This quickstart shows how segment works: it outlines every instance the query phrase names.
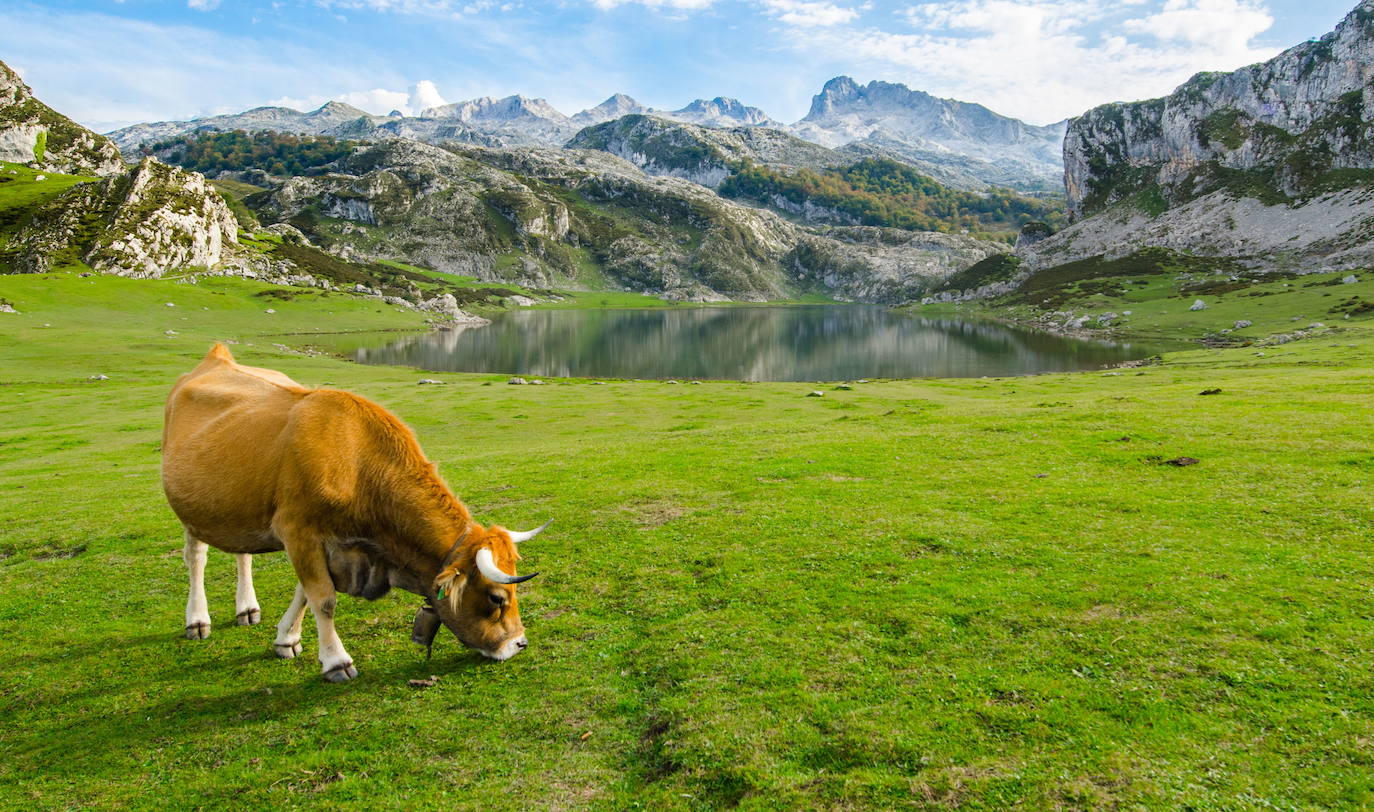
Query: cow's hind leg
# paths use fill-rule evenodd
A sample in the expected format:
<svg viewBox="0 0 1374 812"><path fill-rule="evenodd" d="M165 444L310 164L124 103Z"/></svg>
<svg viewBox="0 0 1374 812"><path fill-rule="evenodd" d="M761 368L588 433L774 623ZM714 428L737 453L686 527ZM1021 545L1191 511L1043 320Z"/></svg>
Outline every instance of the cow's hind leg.
<svg viewBox="0 0 1374 812"><path fill-rule="evenodd" d="M209 637L211 632L211 621L204 586L204 572L208 551L208 545L196 539L186 532L183 558L188 569L189 587L189 594L186 608L184 634L187 639L204 639Z"/></svg>
<svg viewBox="0 0 1374 812"><path fill-rule="evenodd" d="M296 587L294 598L277 626L277 636L274 642L274 650L277 656L284 659L292 659L301 653L301 627L306 601L304 588L298 583Z"/></svg>
<svg viewBox="0 0 1374 812"><path fill-rule="evenodd" d="M236 595L236 623L241 626L258 624L261 619L260 607L255 592L252 577L252 557L248 554L241 553L236 555L237 572Z"/></svg>
<svg viewBox="0 0 1374 812"><path fill-rule="evenodd" d="M358 673L335 630L334 615L336 604L336 590L328 569L323 547L318 538L297 532L277 532L285 543L286 549L316 621L318 635L319 657L325 679L332 682L342 682L355 678Z"/></svg>

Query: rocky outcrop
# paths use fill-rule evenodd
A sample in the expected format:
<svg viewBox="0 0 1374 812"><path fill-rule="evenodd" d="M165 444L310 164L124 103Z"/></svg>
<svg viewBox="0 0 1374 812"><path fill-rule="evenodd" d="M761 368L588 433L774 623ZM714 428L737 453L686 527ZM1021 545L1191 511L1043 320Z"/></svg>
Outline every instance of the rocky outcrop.
<svg viewBox="0 0 1374 812"><path fill-rule="evenodd" d="M923 162L938 164L946 162L981 181L1026 190L1050 188L1062 174L1061 151L1064 123L1038 127L994 112L981 105L941 98L894 83L874 81L862 86L846 75L829 80L814 98L808 115L788 129L798 137L831 147L866 141L877 146L887 142L889 153L915 152Z"/></svg>
<svg viewBox="0 0 1374 812"><path fill-rule="evenodd" d="M1277 203L1370 181L1374 176L1362 174L1374 168L1374 89L1374 0L1364 0L1330 33L1318 40L1302 43L1265 62L1228 73L1199 73L1165 98L1127 104L1109 104L1094 108L1070 123L1064 144L1065 186L1071 211L1079 216L1092 214L1133 196L1146 209L1177 205L1220 189Z"/></svg>
<svg viewBox="0 0 1374 812"><path fill-rule="evenodd" d="M581 131L565 145L569 148L601 150L631 162L649 174L683 178L714 189L744 163L778 166L801 166L817 169L846 163L846 156L775 129L756 127L738 127L731 129L715 129L648 115L629 115Z"/></svg>
<svg viewBox="0 0 1374 812"><path fill-rule="evenodd" d="M111 140L79 125L36 99L30 89L12 69L0 61L0 161L27 164L39 170L81 175L109 175L124 171L119 151Z"/></svg>
<svg viewBox="0 0 1374 812"><path fill-rule="evenodd" d="M1291 48L1269 61L1232 72L1198 74L1167 97L1137 103L1102 105L1071 121L1065 143L1065 182L1070 207L1080 221L1046 240L1017 248L1029 268L1039 268L1099 255L1115 258L1152 246L1203 256L1228 257L1256 270L1315 270L1353 268L1371 263L1374 252L1374 0L1364 0L1327 36Z"/></svg>
<svg viewBox="0 0 1374 812"><path fill-rule="evenodd" d="M201 175L147 159L126 174L74 187L33 214L29 223L17 234L15 269L24 272L41 272L81 262L100 272L140 278L159 277L172 271L190 268L208 270L221 265L230 246L237 243L237 223L227 206Z"/></svg>

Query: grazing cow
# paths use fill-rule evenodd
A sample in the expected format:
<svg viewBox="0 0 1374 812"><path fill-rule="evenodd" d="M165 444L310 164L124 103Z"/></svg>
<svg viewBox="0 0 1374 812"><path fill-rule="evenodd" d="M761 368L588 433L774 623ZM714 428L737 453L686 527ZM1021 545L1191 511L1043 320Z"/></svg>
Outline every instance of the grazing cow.
<svg viewBox="0 0 1374 812"><path fill-rule="evenodd" d="M527 646L514 586L535 575L515 576L516 545L541 531L516 532L476 524L423 454L411 430L378 404L346 391L305 388L277 371L238 365L223 344L216 344L194 370L178 379L166 403L162 474L166 497L185 529L184 558L191 580L184 634L193 640L209 637L211 624L202 583L208 545L237 556L236 612L239 625L258 624L260 612L251 580L251 554L285 550L299 579L294 598L278 625L274 648L280 658L299 655L301 619L307 603L316 618L323 675L337 683L358 675L334 628L335 591L374 600L394 586L423 596L463 644L494 660L506 660Z"/></svg>

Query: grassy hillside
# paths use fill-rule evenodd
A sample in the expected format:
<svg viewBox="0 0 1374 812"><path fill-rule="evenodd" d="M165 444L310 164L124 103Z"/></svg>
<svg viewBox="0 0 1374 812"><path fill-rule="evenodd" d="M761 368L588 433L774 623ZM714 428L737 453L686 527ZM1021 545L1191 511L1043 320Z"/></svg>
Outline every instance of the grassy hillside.
<svg viewBox="0 0 1374 812"><path fill-rule="evenodd" d="M417 317L367 301L309 294L263 308L262 286L234 279L200 283L5 276L0 291L21 315L0 315L0 622L0 796L28 808L186 806L424 808L1011 808L1355 808L1374 804L1374 709L1370 477L1374 335L1357 320L1340 333L1272 349L1192 350L1139 370L1012 379L876 382L805 399L813 384L610 382L507 387L500 377L367 367L297 352L318 331L414 327ZM235 339L239 359L368 394L404 417L477 518L525 528L553 516L554 526L525 550L526 566L545 574L520 588L531 649L506 664L483 662L443 633L431 662L408 639L415 598L340 599L339 629L362 675L343 687L319 679L312 621L305 621L306 657L277 662L268 646L293 582L284 556L259 557L257 584L266 626L232 627L232 559L214 552L206 578L216 630L207 642L179 640L186 589L179 528L158 491L158 444L164 392L217 339ZM417 691L406 680L433 674L438 685Z"/></svg>
<svg viewBox="0 0 1374 812"><path fill-rule="evenodd" d="M1027 323L1062 325L1070 316L1090 316L1089 327L1098 327L1097 317L1113 313L1107 333L1171 337L1202 338L1233 343L1258 341L1272 335L1311 329L1313 323L1331 327L1369 324L1374 318L1374 270L1344 271L1302 275L1279 273L1260 274L1247 271L1233 260L1180 254L1154 247L1114 260L1092 258L1038 271L1008 296L954 308L965 312L986 313ZM1201 300L1204 309L1190 309Z"/></svg>
<svg viewBox="0 0 1374 812"><path fill-rule="evenodd" d="M7 265L12 240L26 223L34 210L39 208L76 184L93 180L93 177L61 174L34 170L24 165L0 161L0 266Z"/></svg>

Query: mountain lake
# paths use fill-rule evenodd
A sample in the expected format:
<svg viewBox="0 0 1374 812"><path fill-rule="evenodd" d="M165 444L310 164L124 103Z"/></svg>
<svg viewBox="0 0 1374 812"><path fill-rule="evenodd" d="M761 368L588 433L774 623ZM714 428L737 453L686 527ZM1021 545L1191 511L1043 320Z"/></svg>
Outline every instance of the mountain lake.
<svg viewBox="0 0 1374 812"><path fill-rule="evenodd" d="M654 309L576 309L522 310L496 314L491 324L404 337L387 336L374 345L353 349L353 358L362 363L412 366L429 370L538 376L652 379L724 379L750 381L834 381L874 378L1009 376L1100 368L1153 355L1168 347L1160 343L1073 338L984 320L919 317L876 305L820 305L812 306L742 306Z"/></svg>

